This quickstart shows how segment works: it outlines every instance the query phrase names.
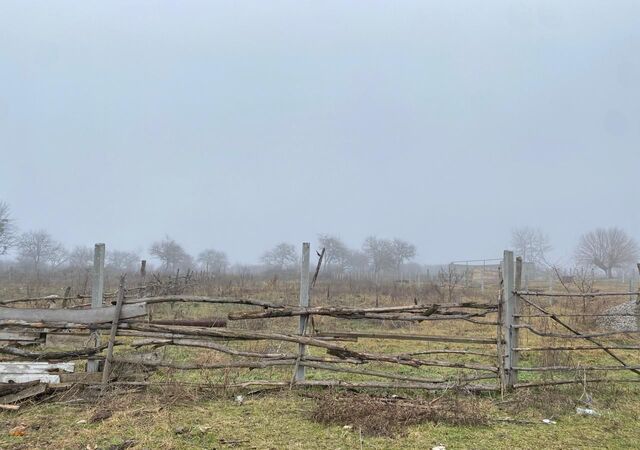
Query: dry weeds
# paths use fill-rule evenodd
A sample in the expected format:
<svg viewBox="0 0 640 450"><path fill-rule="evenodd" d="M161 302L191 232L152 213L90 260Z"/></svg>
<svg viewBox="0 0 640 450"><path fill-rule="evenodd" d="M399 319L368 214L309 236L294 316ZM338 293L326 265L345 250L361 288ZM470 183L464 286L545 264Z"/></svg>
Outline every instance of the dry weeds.
<svg viewBox="0 0 640 450"><path fill-rule="evenodd" d="M490 422L485 408L481 408L482 402L476 398L470 397L461 398L456 396L446 397L440 397L430 401L415 399L410 400L393 397L377 397L362 393L341 393L329 392L317 397L318 401L311 415L312 420L322 424L341 425L357 431L369 436L392 436L404 433L407 427L427 422L455 425L486 425Z"/></svg>

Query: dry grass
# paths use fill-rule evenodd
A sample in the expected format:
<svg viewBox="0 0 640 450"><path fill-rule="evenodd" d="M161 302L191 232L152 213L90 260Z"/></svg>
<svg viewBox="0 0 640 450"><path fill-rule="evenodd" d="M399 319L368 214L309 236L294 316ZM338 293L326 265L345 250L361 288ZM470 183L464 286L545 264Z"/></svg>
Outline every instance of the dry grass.
<svg viewBox="0 0 640 450"><path fill-rule="evenodd" d="M407 400L396 397L378 397L363 393L343 393L329 392L317 397L318 402L311 415L312 420L325 425L342 425L355 430L359 430L367 436L393 436L404 433L407 427L428 422L437 424L442 423L452 425L487 425L489 421L486 408L482 408L482 401L473 397L439 397L430 401L417 399Z"/></svg>

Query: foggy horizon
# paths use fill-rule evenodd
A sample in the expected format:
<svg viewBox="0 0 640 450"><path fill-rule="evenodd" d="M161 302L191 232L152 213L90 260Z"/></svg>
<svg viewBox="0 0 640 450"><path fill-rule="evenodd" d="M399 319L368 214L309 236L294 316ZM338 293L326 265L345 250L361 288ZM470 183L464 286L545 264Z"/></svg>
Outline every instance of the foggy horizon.
<svg viewBox="0 0 640 450"><path fill-rule="evenodd" d="M28 3L5 1L0 6L0 200L9 203L18 231L45 229L68 247L105 242L108 250L133 250L148 258L150 244L168 234L193 255L208 247L227 252L232 263L256 263L263 252L279 242L316 244L318 233L335 234L356 249L368 235L403 239L417 246L416 263L435 264L467 259L498 258L509 245L512 229L524 226L539 228L550 236L550 260L569 265L581 234L599 227L619 227L640 241L640 213L637 208L640 123L640 2L560 2L511 3L421 2L188 2Z"/></svg>

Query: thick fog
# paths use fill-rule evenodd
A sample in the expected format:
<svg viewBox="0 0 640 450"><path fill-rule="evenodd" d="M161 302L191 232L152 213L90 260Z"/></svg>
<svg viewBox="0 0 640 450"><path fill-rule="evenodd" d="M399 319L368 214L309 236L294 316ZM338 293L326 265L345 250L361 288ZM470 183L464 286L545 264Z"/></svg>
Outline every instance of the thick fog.
<svg viewBox="0 0 640 450"><path fill-rule="evenodd" d="M525 224L548 232L555 260L569 259L581 234L599 226L618 226L640 240L639 179L640 145L640 1L457 2L393 1L189 1L29 2L4 0L0 4L0 200L9 204L16 227L22 231L44 228L68 247L106 241L108 247L148 253L150 243L168 234L193 254L206 247L224 250L233 261L254 262L268 248L279 242L315 241L319 233L333 233L355 248L368 236L398 237L417 245L417 262L435 263L468 258L496 258L509 244L511 229Z"/></svg>

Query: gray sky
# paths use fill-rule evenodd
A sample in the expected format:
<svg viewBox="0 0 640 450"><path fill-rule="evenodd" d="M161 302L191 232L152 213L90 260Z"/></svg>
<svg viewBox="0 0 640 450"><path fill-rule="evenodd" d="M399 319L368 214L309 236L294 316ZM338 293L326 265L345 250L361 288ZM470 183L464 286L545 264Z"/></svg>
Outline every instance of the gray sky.
<svg viewBox="0 0 640 450"><path fill-rule="evenodd" d="M275 242L313 240L319 232L335 233L355 247L369 234L407 239L417 245L419 262L499 256L514 226L540 226L550 234L557 258L568 256L581 233L597 226L618 225L640 239L640 145L640 1L459 2L395 1L122 1L1 1L0 12L0 198L9 202L21 230L45 228L69 246L104 241L110 248L146 250L150 242L168 233L193 253L207 246L227 251L233 261L252 261Z"/></svg>

